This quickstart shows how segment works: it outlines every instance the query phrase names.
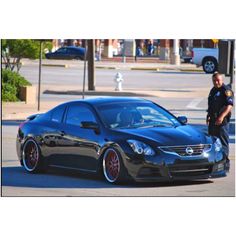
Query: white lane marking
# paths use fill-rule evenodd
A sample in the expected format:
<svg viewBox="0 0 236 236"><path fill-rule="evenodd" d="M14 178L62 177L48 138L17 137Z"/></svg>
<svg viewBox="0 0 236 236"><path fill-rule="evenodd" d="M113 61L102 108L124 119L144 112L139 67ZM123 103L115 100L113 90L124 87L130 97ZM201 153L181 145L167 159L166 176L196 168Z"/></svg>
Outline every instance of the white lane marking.
<svg viewBox="0 0 236 236"><path fill-rule="evenodd" d="M191 109L200 110L201 109L205 109L203 108L197 107L198 105L204 98L196 98L192 100L186 107L186 108Z"/></svg>

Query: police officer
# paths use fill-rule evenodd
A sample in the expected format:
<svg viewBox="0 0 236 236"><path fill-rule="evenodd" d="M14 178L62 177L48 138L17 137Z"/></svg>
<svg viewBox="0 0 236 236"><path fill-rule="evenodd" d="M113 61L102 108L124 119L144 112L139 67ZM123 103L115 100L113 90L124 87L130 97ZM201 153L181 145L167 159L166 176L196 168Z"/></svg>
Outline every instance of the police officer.
<svg viewBox="0 0 236 236"><path fill-rule="evenodd" d="M223 75L217 72L215 72L212 77L212 79L214 86L211 90L209 94L208 101L208 108L207 112L208 112L206 121L208 126L208 131L209 135L215 136L219 138L222 144L223 155L226 161L226 170L229 171L229 157L228 159L229 153L229 124L231 115L231 111L233 106L234 100L234 96L232 91L229 86L225 85L223 82Z"/></svg>

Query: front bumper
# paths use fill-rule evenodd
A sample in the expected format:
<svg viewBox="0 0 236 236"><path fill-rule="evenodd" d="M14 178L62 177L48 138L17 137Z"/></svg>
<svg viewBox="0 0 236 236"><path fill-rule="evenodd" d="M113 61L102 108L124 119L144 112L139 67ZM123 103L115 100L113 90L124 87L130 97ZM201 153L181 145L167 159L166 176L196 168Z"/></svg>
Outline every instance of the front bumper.
<svg viewBox="0 0 236 236"><path fill-rule="evenodd" d="M195 156L181 157L177 155L168 154L164 153L158 154L157 156L141 158L139 157L130 156L124 153L123 160L129 176L137 182L165 182L181 180L207 179L213 177L221 177L226 176L225 165L225 161L221 152L212 151L206 154L199 156Z"/></svg>

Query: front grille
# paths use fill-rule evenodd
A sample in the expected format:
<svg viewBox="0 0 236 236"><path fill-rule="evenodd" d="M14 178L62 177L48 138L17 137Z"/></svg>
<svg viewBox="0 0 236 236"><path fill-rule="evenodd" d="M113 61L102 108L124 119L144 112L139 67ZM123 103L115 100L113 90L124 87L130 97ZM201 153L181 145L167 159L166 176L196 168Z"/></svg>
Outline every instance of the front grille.
<svg viewBox="0 0 236 236"><path fill-rule="evenodd" d="M196 165L194 166L181 166L169 167L169 169L171 176L176 177L199 176L208 174L212 171L210 170L213 168L208 165L204 166Z"/></svg>
<svg viewBox="0 0 236 236"><path fill-rule="evenodd" d="M201 144L197 145L192 145L174 146L162 146L158 148L165 153L174 154L184 157L185 156L197 156L202 155L203 152L209 152L211 149L212 145L210 144Z"/></svg>
<svg viewBox="0 0 236 236"><path fill-rule="evenodd" d="M161 177L161 175L159 169L155 168L154 168L145 167L141 168L138 174L139 179L140 178L149 176L147 177Z"/></svg>

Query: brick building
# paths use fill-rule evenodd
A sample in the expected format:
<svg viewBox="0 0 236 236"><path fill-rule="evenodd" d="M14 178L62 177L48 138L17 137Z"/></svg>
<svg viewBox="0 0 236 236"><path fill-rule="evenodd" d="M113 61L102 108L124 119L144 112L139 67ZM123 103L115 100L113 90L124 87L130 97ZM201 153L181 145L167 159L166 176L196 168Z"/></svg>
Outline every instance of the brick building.
<svg viewBox="0 0 236 236"><path fill-rule="evenodd" d="M95 39L95 53L103 57L110 58L117 55L136 56L136 47L140 47L145 56L147 53L147 45L151 43L154 47L153 56L157 56L162 60L169 60L173 51L173 39L125 39L127 40L119 39ZM201 47L212 48L216 46L211 39L180 39L179 41L180 53L184 55L191 53L191 49L194 47ZM65 45L85 46L85 40L81 39L54 39L53 42L53 51L62 46Z"/></svg>

